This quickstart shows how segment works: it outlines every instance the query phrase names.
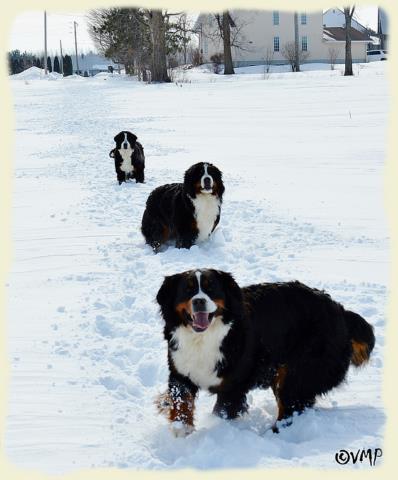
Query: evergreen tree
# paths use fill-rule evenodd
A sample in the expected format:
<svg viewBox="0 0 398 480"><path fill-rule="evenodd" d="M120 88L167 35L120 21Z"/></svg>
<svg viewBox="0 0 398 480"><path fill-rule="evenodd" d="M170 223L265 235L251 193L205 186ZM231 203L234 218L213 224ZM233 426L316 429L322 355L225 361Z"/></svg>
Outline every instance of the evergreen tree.
<svg viewBox="0 0 398 480"><path fill-rule="evenodd" d="M65 55L63 59L63 64L64 76L69 76L73 74L73 72L72 59L70 55Z"/></svg>
<svg viewBox="0 0 398 480"><path fill-rule="evenodd" d="M47 60L47 68L49 72L52 72L52 64L51 59L48 55Z"/></svg>
<svg viewBox="0 0 398 480"><path fill-rule="evenodd" d="M8 53L9 74L14 74L22 72L21 55L19 50L15 50Z"/></svg>
<svg viewBox="0 0 398 480"><path fill-rule="evenodd" d="M59 61L58 56L55 56L54 61L54 72L60 73L60 65Z"/></svg>

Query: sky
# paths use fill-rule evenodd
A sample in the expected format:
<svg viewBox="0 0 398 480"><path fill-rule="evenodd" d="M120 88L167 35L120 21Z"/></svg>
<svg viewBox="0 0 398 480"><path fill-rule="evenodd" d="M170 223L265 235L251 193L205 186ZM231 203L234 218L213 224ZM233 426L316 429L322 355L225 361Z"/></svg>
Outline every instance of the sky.
<svg viewBox="0 0 398 480"><path fill-rule="evenodd" d="M74 45L73 22L78 22L77 31L78 52L85 52L96 49L89 35L87 29L86 12L55 12L47 11L47 25L48 51L50 55L59 53L59 44L62 39L63 53L74 53ZM42 11L30 11L17 16L12 26L9 39L9 50L18 49L22 51L39 52L43 52L44 36L43 19L44 15ZM356 19L365 26L370 26L377 31L377 6L369 7L357 7L356 15Z"/></svg>

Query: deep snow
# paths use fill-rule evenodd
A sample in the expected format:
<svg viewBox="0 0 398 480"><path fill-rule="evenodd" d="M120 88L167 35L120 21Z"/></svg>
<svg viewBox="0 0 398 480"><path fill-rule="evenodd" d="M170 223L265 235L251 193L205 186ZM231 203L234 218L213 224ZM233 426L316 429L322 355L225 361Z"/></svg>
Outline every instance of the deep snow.
<svg viewBox="0 0 398 480"><path fill-rule="evenodd" d="M355 78L342 77L340 70L307 71L300 73L247 73L228 78L197 70L178 74L179 85L143 85L123 76L105 74L92 78L71 77L50 82L27 74L11 79L16 113L12 218L13 260L8 282L8 351L11 365L5 447L10 460L20 466L61 473L84 467L109 466L158 469L180 467L205 468L307 466L338 468L333 456L339 449L382 448L385 416L381 397L385 314L389 257L388 233L383 204L383 184L388 106L386 62L358 66ZM271 392L255 391L251 393L249 414L237 421L224 421L210 415L214 398L202 392L198 403L195 432L186 439L174 438L153 405L154 396L165 389L167 379L166 346L162 338L162 324L154 298L163 276L195 267L213 267L232 272L241 286L252 282L298 279L314 287L326 289L337 301L366 317L375 327L377 342L373 356L367 367L350 371L347 383L319 401L316 408L295 419L293 425L276 435L269 432L277 410ZM224 173L226 191L220 226L210 241L189 251L171 248L155 256L144 243L139 228L147 194L158 184L180 180L189 165L202 160L214 162ZM144 146L147 160L146 183L118 185L109 153L114 135L125 128L135 132Z"/></svg>

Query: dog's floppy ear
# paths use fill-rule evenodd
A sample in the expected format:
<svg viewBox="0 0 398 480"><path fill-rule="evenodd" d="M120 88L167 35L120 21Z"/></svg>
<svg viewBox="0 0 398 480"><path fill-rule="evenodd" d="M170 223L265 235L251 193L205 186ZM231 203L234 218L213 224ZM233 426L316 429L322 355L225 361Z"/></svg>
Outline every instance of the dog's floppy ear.
<svg viewBox="0 0 398 480"><path fill-rule="evenodd" d="M184 184L184 190L190 197L195 198L196 196L194 181L194 171L196 167L196 165L192 165L185 173L183 186Z"/></svg>
<svg viewBox="0 0 398 480"><path fill-rule="evenodd" d="M232 314L234 318L242 317L244 313L243 300L241 289L234 279L232 274L225 272L217 270L217 273L221 278L226 298L226 302L225 306L226 310Z"/></svg>
<svg viewBox="0 0 398 480"><path fill-rule="evenodd" d="M121 142L123 140L124 136L124 132L121 132L119 133L114 137L114 141L117 143Z"/></svg>
<svg viewBox="0 0 398 480"><path fill-rule="evenodd" d="M222 173L217 168L217 175L215 179L217 183L217 193L221 200L225 190L224 184L222 178Z"/></svg>
<svg viewBox="0 0 398 480"><path fill-rule="evenodd" d="M130 132L127 132L127 138L128 140L132 147L133 146L134 146L136 142L137 138L138 137L134 134Z"/></svg>
<svg viewBox="0 0 398 480"><path fill-rule="evenodd" d="M166 276L157 294L156 299L161 308L162 314L165 315L172 308L176 295L176 289L178 282L181 278L181 274L174 274L176 275Z"/></svg>

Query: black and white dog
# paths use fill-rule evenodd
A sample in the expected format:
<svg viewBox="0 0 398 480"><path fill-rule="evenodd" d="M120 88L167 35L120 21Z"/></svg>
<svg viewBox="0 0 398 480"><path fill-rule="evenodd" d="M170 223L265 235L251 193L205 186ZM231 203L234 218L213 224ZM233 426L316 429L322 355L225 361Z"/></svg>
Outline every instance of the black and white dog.
<svg viewBox="0 0 398 480"><path fill-rule="evenodd" d="M199 389L204 389L218 396L212 413L231 420L247 411L246 394L253 388L272 388L278 404L277 421L291 418L294 412L301 413L305 408L313 406L317 396L324 394L343 382L350 364L358 367L368 360L375 343L373 328L359 315L346 309L324 292L296 282L258 284L240 288L230 274L212 269L189 271L166 277L157 295L164 322L164 336L168 344L169 379L167 391L158 398L158 407L171 423L172 429L177 436L183 436L194 430L194 402ZM287 425L292 420L284 420ZM278 431L276 423L273 430Z"/></svg>
<svg viewBox="0 0 398 480"><path fill-rule="evenodd" d="M222 179L222 174L218 168L211 164L201 162L190 167L185 173L184 182L163 185L152 191L147 200L143 216L141 229L146 241L153 249L156 254L163 243L171 240L175 240L177 248L190 248L193 244L201 242L207 239L219 223L224 185Z"/></svg>
<svg viewBox="0 0 398 480"><path fill-rule="evenodd" d="M129 179L135 178L137 183L144 183L144 177L145 161L144 150L141 144L137 140L137 136L128 131L122 131L115 136L116 147L110 151L109 156L115 160L115 169L119 185Z"/></svg>

